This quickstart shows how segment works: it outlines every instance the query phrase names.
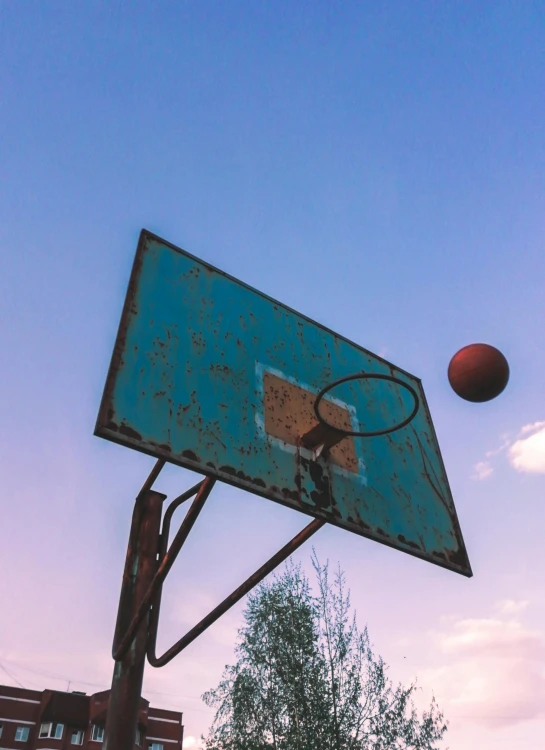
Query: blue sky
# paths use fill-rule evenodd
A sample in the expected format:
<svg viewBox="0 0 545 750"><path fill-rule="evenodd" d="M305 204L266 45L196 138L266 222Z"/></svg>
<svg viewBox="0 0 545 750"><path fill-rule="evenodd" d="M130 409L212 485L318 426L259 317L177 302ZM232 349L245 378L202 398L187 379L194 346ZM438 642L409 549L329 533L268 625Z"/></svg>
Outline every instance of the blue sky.
<svg viewBox="0 0 545 750"><path fill-rule="evenodd" d="M475 575L470 581L335 529L323 529L315 538L317 553L344 567L359 616L398 680L417 676L425 691L433 689L451 721L450 750L539 749L545 726L543 543L545 438L543 323L545 260L545 10L539 2L167 2L44 2L0 3L0 324L2 360L0 459L3 476L1 570L0 661L27 686L51 687L51 679L27 668L107 687L111 674L109 652L133 496L152 464L151 459L93 437L92 432L139 232L143 226L423 378ZM215 492L166 589L161 640L166 647L306 523L304 516L224 486ZM147 670L145 686L152 701L184 709L187 737L199 737L212 718L198 697L219 680L241 618L241 605L164 671ZM511 382L503 395L487 405L467 405L449 390L445 370L454 351L476 340L499 346L511 363ZM194 476L173 467L157 485L172 494L190 483ZM296 556L308 566L309 547Z"/></svg>

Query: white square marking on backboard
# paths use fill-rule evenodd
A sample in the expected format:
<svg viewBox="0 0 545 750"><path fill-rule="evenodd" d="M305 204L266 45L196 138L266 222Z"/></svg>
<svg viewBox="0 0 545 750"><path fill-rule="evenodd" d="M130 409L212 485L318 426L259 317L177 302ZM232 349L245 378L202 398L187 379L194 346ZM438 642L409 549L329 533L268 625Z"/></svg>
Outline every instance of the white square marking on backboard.
<svg viewBox="0 0 545 750"><path fill-rule="evenodd" d="M309 392L318 395L318 390L276 369L256 361L255 367L256 379L257 407L255 415L255 420L258 436L272 445L294 455L298 452L307 459L314 460L314 452L302 446L298 447L269 434L265 430L264 407L264 375L267 373ZM367 487L366 464L358 449L360 445L355 445L359 472L356 474L334 464L330 464L330 469L341 476L355 480ZM323 399L331 402L348 412L353 430L358 431L359 426L357 421L356 410L354 406L334 397L328 396Z"/></svg>

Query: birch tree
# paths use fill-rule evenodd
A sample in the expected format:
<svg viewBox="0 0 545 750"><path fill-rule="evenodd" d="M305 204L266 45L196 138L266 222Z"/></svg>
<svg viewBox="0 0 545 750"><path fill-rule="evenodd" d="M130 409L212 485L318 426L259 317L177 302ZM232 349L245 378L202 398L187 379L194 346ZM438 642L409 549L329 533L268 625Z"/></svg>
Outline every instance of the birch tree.
<svg viewBox="0 0 545 750"><path fill-rule="evenodd" d="M312 592L308 578L291 562L270 582L261 584L249 597L235 650L236 664L226 667L220 684L202 696L207 705L216 708L215 718L206 739L202 738L206 750L437 750L448 727L435 701L420 715L414 707L416 684L394 686L388 675L388 669L381 657L374 655L367 629L359 630L343 572L338 568L331 581L328 563L322 566L314 552L312 562L316 576L316 593Z"/></svg>

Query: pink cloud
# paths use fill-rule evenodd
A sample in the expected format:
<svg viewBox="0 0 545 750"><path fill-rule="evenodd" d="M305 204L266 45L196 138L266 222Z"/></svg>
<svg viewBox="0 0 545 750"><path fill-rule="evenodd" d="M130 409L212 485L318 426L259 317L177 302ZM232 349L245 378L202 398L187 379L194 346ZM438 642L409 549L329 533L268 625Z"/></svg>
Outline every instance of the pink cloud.
<svg viewBox="0 0 545 750"><path fill-rule="evenodd" d="M436 645L446 663L438 669L430 670L425 676L425 682L432 685L439 702L448 716L459 721L470 721L491 728L503 727L539 718L545 715L545 638L542 632L531 630L515 619L488 618L484 619L459 619L446 626L445 630L435 634ZM520 612L522 608L514 606L505 607L503 601L500 611ZM510 601L510 605L518 604Z"/></svg>
<svg viewBox="0 0 545 750"><path fill-rule="evenodd" d="M526 630L522 624L516 621L505 621L497 619L468 619L457 622L451 632L442 636L441 643L443 651L463 656L467 655L478 656L492 654L500 658L524 658L537 659L545 657L545 640L539 632Z"/></svg>

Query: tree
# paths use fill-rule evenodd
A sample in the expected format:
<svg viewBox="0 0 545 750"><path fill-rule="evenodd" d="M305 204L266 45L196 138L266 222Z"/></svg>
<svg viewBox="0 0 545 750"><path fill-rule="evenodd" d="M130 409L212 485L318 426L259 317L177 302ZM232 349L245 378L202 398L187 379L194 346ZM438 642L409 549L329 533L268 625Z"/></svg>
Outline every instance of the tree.
<svg viewBox="0 0 545 750"><path fill-rule="evenodd" d="M345 578L339 567L331 583L328 563L321 566L314 552L312 561L317 581L317 594L313 596L308 578L292 562L269 583L263 583L250 595L235 650L237 664L226 667L220 685L202 696L206 704L216 708L215 718L207 738L202 738L207 750L435 750L447 730L447 724L433 699L428 711L419 716L412 702L416 684L394 687L387 674L387 667L381 658L374 655L367 630L359 631L355 614L350 615L350 592L346 590Z"/></svg>
<svg viewBox="0 0 545 750"><path fill-rule="evenodd" d="M206 703L217 707L215 722L206 744L208 750L261 750L268 747L277 750L316 750L324 747L325 736L320 724L327 716L322 656L316 646L319 637L317 605L310 593L309 581L301 574L300 568L291 564L270 585L263 584L250 596L244 613L245 625L239 631L239 641L236 647L237 664L226 668L220 686L202 696Z"/></svg>
<svg viewBox="0 0 545 750"><path fill-rule="evenodd" d="M350 592L346 590L345 577L339 566L331 585L328 564L321 566L314 552L312 560L318 583L317 599L320 619L320 647L327 673L327 687L330 703L332 729L330 747L339 750L346 748L350 750L434 750L447 731L447 725L433 698L429 708L420 719L411 698L416 690L416 683L394 687L387 675L387 666L381 657L375 657L371 646L367 628L360 632L357 625L355 612L350 619Z"/></svg>

